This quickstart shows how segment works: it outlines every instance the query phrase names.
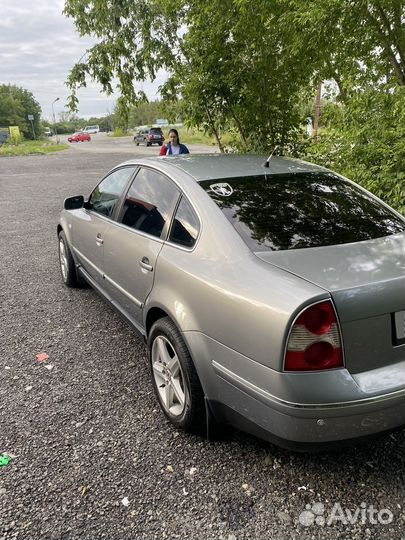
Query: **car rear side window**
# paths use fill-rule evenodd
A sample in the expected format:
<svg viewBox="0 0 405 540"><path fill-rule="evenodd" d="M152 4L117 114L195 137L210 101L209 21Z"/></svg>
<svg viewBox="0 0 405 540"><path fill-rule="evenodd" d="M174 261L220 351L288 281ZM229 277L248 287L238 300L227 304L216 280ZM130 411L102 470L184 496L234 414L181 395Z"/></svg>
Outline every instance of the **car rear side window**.
<svg viewBox="0 0 405 540"><path fill-rule="evenodd" d="M156 237L160 237L163 231L165 225L171 218L174 208L179 196L179 191L173 182L163 175L150 169L142 168L138 173L132 183L126 196L124 205L121 212L120 221L125 225L132 228L146 233Z"/></svg>
<svg viewBox="0 0 405 540"><path fill-rule="evenodd" d="M405 222L388 208L358 187L332 173L314 172L266 175L215 180L207 180L199 183L218 205L239 234L253 251L283 250L316 247L356 242L391 235L405 231Z"/></svg>
<svg viewBox="0 0 405 540"><path fill-rule="evenodd" d="M101 181L91 194L89 201L90 208L95 212L111 218L113 215L118 202L124 191L128 181L134 172L135 168L133 167L124 167L113 172Z"/></svg>
<svg viewBox="0 0 405 540"><path fill-rule="evenodd" d="M182 197L176 212L173 222L169 237L170 242L189 248L193 247L198 236L200 226L199 221L191 205L185 197Z"/></svg>

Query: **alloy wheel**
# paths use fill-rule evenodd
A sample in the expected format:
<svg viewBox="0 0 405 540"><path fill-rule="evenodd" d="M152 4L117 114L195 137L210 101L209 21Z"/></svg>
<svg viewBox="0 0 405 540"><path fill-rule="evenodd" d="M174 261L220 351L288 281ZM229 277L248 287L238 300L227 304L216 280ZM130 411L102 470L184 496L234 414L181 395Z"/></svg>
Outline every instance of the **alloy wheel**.
<svg viewBox="0 0 405 540"><path fill-rule="evenodd" d="M59 242L59 256L61 271L63 278L64 282L65 281L67 280L68 268L68 263L65 245L62 239L60 239Z"/></svg>
<svg viewBox="0 0 405 540"><path fill-rule="evenodd" d="M163 406L167 412L174 416L179 416L183 413L186 402L184 379L180 362L174 348L166 337L160 335L153 341L152 352L152 367L155 383Z"/></svg>

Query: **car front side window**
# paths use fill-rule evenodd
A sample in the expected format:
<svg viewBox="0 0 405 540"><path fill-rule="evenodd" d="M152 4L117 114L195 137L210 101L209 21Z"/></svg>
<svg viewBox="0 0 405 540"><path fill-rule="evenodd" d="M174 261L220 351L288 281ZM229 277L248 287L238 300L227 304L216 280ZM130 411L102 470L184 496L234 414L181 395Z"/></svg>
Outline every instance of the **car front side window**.
<svg viewBox="0 0 405 540"><path fill-rule="evenodd" d="M125 167L115 171L102 180L92 193L89 200L89 208L95 212L107 217L111 218L113 215L118 202L123 193L129 179L134 172L135 168L133 167Z"/></svg>
<svg viewBox="0 0 405 540"><path fill-rule="evenodd" d="M144 168L138 172L129 189L122 209L119 221L126 226L146 233L159 238L161 237L165 224L169 221L179 196L179 191L173 182L163 175L156 171Z"/></svg>

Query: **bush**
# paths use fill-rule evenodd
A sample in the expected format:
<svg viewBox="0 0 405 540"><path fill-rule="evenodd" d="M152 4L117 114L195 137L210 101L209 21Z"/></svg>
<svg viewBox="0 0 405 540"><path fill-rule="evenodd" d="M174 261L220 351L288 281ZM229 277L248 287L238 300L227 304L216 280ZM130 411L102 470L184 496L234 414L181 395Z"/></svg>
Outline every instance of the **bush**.
<svg viewBox="0 0 405 540"><path fill-rule="evenodd" d="M113 137L122 137L126 135L123 130L122 128L115 128L112 134Z"/></svg>
<svg viewBox="0 0 405 540"><path fill-rule="evenodd" d="M324 125L317 144L311 142L302 153L302 157L336 171L353 180L372 192L400 212L405 213L405 89L400 88L393 92L385 92L370 90L355 95L345 106L336 104L326 109L322 117Z"/></svg>
<svg viewBox="0 0 405 540"><path fill-rule="evenodd" d="M13 145L17 145L23 142L23 138L21 134L11 133L9 138L8 143Z"/></svg>

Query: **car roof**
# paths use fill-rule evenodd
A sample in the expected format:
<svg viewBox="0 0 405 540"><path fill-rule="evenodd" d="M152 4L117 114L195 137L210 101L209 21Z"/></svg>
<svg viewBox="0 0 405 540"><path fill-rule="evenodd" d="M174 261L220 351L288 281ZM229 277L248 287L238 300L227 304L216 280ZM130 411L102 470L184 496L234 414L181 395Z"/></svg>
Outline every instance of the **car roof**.
<svg viewBox="0 0 405 540"><path fill-rule="evenodd" d="M137 164L157 166L160 170L175 173L174 169L180 169L195 178L197 182L214 179L261 175L267 172L269 174L282 174L289 173L325 171L324 168L297 159L272 156L269 163L269 168L263 167L268 156L250 155L224 154L188 154L186 155L163 157L154 157L144 158L137 160L130 160L121 165Z"/></svg>

